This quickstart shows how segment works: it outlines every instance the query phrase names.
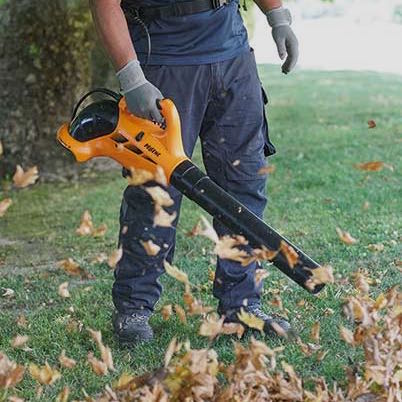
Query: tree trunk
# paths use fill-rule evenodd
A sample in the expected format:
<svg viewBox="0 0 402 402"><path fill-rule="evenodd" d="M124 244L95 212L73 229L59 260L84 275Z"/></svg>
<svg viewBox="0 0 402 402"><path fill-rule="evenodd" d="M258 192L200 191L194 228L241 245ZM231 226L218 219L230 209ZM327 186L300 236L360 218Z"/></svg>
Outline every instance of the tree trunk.
<svg viewBox="0 0 402 402"><path fill-rule="evenodd" d="M41 173L55 174L73 165L73 158L56 143L55 135L60 124L69 120L73 104L88 89L91 82L90 68L93 43L92 24L86 0L8 0L0 8L0 138L5 152L0 159L0 177L14 172L17 163L26 168L37 164Z"/></svg>

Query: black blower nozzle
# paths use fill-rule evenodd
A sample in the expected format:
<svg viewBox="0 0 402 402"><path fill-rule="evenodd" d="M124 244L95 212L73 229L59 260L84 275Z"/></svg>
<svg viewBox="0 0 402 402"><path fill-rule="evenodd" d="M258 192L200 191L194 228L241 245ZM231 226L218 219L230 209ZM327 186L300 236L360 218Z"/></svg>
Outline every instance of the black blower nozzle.
<svg viewBox="0 0 402 402"><path fill-rule="evenodd" d="M305 289L314 294L320 292L323 288L325 284L320 284L312 287L308 286L311 275L311 270L318 268L319 264L317 263L282 236L229 194L222 189L190 161L183 161L174 171L171 178L171 184L177 189L222 223L235 234L243 235L252 248L259 248L263 246L270 250L279 250L282 240L294 249L298 255L298 261L293 268L291 268L284 254L279 252L272 260L273 264L294 281Z"/></svg>

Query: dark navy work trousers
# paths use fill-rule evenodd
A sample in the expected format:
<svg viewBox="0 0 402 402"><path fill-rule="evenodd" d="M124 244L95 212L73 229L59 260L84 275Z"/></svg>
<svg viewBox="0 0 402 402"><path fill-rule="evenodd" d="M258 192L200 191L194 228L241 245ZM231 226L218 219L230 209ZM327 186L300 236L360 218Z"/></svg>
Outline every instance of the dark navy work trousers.
<svg viewBox="0 0 402 402"><path fill-rule="evenodd" d="M266 163L266 156L275 152L268 138L268 128L264 107L266 97L259 79L253 51L250 50L233 59L212 64L183 66L144 66L144 71L148 80L161 90L163 96L173 100L180 114L184 149L190 158L199 136L201 141L203 160L207 174L218 184L257 215L262 217L266 202L265 190L266 176L257 173ZM121 227L119 241L123 249L123 255L116 268L113 295L114 304L119 312L128 314L140 310L152 311L161 294L162 288L158 279L163 272L163 259L171 262L174 250L177 218L171 228L153 226L154 208L150 195L144 190L144 186L156 184L151 182L141 186L128 186L124 193L121 207L120 222ZM245 303L255 303L259 301L261 289L255 282L256 263L244 267L235 261L218 259L213 292L218 299L220 312L241 307ZM170 185L167 189L175 202L173 206L165 209L170 213L176 212L178 217L182 195ZM157 256L148 256L141 242L151 240L162 248ZM216 232L221 236L230 232L215 219L214 224Z"/></svg>

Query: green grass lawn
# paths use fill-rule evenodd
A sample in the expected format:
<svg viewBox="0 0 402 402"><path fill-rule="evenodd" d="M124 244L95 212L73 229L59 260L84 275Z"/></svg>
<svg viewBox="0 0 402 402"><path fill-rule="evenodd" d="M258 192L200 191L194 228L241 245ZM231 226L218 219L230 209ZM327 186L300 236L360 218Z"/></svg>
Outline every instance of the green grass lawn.
<svg viewBox="0 0 402 402"><path fill-rule="evenodd" d="M288 343L282 355L308 383L312 377L324 376L328 381L345 382L344 367L359 363L362 351L350 349L339 337L339 324L348 325L342 315L342 301L353 292L351 273L363 268L374 281L371 290L373 297L402 280L394 261L400 258L400 236L402 209L401 181L402 95L402 77L371 73L331 72L298 72L287 77L280 75L278 67L260 66L261 77L270 96L268 109L272 139L279 152L269 161L277 167L268 182L269 207L266 212L266 221L320 262L334 266L337 283L328 287L318 298L310 295L272 268L265 283L264 304L267 310L275 309L271 304L279 289L284 306L289 312L289 317L304 342L308 342L312 325L319 320L321 327L321 347L329 352L321 362L305 356L295 342ZM101 252L109 253L116 248L120 200L126 183L117 171L90 175L77 182L39 184L24 190L15 191L5 182L0 198L11 197L14 203L0 222L0 350L21 364L35 363L56 366L62 349L79 362L74 369L61 369L62 379L45 389L41 400L53 400L66 384L72 389L72 397L82 399L85 391L93 395L124 372L142 373L162 365L164 352L171 338L189 339L194 348L209 346L208 340L197 335L200 322L199 317L189 317L187 326L174 317L165 323L157 311L152 320L156 335L153 342L127 350L120 350L113 337L110 318L113 307L111 297L113 274L107 264L91 264L92 259ZM212 284L208 279L208 270L213 268L211 261L212 244L201 238L190 238L185 235L196 223L202 211L185 200L179 226L175 265L188 273L191 282L199 286L195 292L206 304L217 305L211 296ZM85 328L101 330L106 344L111 346L117 371L105 377L96 376L87 364L87 353L97 349ZM75 232L84 209L90 209L95 225L106 223L109 229L104 238L79 237ZM97 278L92 280L81 280L67 276L55 263L59 260L72 257ZM164 293L157 310L165 304L182 304L183 285L164 275ZM36 383L27 373L14 394L33 401L36 390ZM355 163L380 160L393 166L394 172L386 168L379 172L364 172L354 168ZM213 346L225 362L232 359L232 338L218 338ZM18 334L29 334L28 351L13 349L9 341ZM351 247L340 242L335 230L337 226L349 232L360 241ZM58 285L69 280L71 297L63 300L58 294ZM23 314L29 323L26 328L17 327L16 321ZM383 252L373 252L367 247L371 244L384 244ZM2 297L2 288L14 289L14 297ZM377 128L368 130L367 120L376 120ZM287 344L283 341L266 339L270 345ZM302 298L307 302L301 308L296 305ZM201 164L198 152L194 160ZM369 209L362 208L369 201Z"/></svg>

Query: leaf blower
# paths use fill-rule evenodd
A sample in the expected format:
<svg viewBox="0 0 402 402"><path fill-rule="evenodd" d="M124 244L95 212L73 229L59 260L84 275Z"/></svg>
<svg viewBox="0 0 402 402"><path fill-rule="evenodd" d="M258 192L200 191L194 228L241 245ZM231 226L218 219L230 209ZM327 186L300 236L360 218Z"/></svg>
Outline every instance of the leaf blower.
<svg viewBox="0 0 402 402"><path fill-rule="evenodd" d="M57 138L62 145L73 153L78 162L84 162L95 157L110 157L126 168L142 169L154 173L159 165L163 170L169 183L236 234L243 235L251 247L256 248L264 247L270 250L279 250L283 244L292 247L297 254L297 263L290 263L285 253L278 252L272 260L272 264L305 289L314 294L319 292L325 285L321 283L311 285L312 271L320 267L317 263L221 188L190 161L183 149L179 114L173 102L168 99L161 100L158 105L165 120L164 126L134 116L128 111L124 97L107 89L101 88L92 91L83 96L74 108L71 122L62 126L58 131ZM108 99L103 99L91 103L78 112L84 100L94 93L100 93L108 95Z"/></svg>

